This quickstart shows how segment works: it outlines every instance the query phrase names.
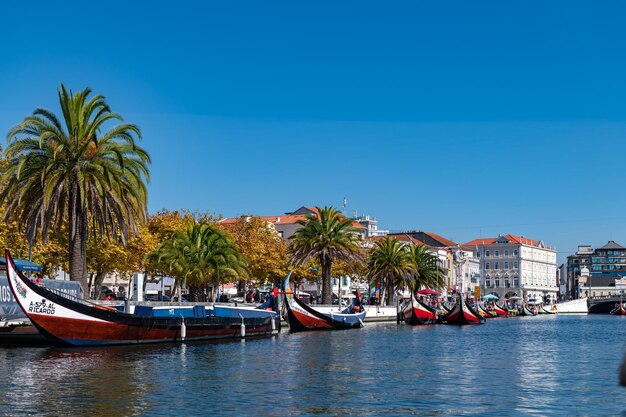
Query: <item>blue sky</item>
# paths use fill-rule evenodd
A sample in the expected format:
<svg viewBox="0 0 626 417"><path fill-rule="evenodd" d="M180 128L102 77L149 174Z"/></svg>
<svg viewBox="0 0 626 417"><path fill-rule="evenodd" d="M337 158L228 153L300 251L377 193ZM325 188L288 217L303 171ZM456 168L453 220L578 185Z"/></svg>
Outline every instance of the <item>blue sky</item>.
<svg viewBox="0 0 626 417"><path fill-rule="evenodd" d="M626 194L622 191L626 129L626 25L626 2L531 1L521 2L481 1L389 2L152 2L148 5L111 1L104 6L70 1L63 7L46 2L1 2L0 12L5 18L0 32L0 130L5 132L39 105L58 111L54 95L60 82L76 90L88 86L107 97L112 108L143 129L143 143L153 157L149 210L189 208L231 216L246 213L269 215L288 211L303 205L340 205L345 194L349 212L367 213L379 219L383 228L431 230L461 243L482 236L512 233L542 240L558 249L560 261L579 244L601 245L610 238L626 245Z"/></svg>

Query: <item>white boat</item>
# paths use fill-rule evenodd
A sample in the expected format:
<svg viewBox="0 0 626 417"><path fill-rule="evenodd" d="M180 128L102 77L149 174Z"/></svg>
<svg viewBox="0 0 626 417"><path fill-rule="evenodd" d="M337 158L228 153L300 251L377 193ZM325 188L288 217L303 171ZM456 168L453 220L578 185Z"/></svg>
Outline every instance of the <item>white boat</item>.
<svg viewBox="0 0 626 417"><path fill-rule="evenodd" d="M587 314L588 310L587 298L580 298L582 299L573 300L555 304L543 306L548 312L568 313Z"/></svg>

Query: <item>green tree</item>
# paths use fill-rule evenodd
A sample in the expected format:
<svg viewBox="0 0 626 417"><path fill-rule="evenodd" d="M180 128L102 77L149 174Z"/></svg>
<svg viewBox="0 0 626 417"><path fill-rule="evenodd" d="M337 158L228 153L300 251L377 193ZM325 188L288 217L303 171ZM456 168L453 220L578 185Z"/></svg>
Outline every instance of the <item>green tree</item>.
<svg viewBox="0 0 626 417"><path fill-rule="evenodd" d="M302 265L312 258L317 258L321 268L322 286L322 304L332 304L332 291L331 282L333 261L337 259L350 264L361 260L361 252L362 240L359 230L354 227L351 220L341 215L339 211L332 207L326 207L322 208L316 207L316 213L307 215L306 220L297 222L302 226L290 237L289 252L291 256L290 261L298 265Z"/></svg>
<svg viewBox="0 0 626 417"><path fill-rule="evenodd" d="M40 230L42 241L47 239L48 229L59 227L64 220L68 222L69 270L71 279L79 281L87 292L86 244L90 231L99 236L110 236L124 243L137 231L137 224L145 220L150 158L147 152L136 144L136 139L141 137L139 128L133 124L124 123L121 116L111 111L102 95L92 95L89 87L75 94L61 85L57 93L62 113L61 119L49 110L39 108L10 130L7 136L9 143L4 155L9 162L3 172L2 181L6 186L0 195L0 199L6 206L4 220L16 220L25 228L29 242L34 243Z"/></svg>
<svg viewBox="0 0 626 417"><path fill-rule="evenodd" d="M202 298L207 284L213 284L215 290L221 282L248 278L248 272L246 259L237 249L233 241L227 233L219 229L213 224L205 222L188 221L184 230L175 231L170 239L166 240L163 244L148 256L158 265L160 270L171 275L181 282L189 287L192 301L198 301ZM213 291L213 301L216 301L216 291Z"/></svg>
<svg viewBox="0 0 626 417"><path fill-rule="evenodd" d="M389 304L391 295L394 289L408 287L411 291L415 290L413 277L414 267L411 251L407 244L393 238L387 238L383 240L375 242L375 245L370 252L367 262L367 274L371 283L379 283L382 290L381 302Z"/></svg>
<svg viewBox="0 0 626 417"><path fill-rule="evenodd" d="M440 265L438 257L429 251L427 246L419 245L410 247L410 256L412 264L412 279L413 283L411 289L414 291L423 288L429 288L434 290L438 290L445 287L445 277L444 272Z"/></svg>

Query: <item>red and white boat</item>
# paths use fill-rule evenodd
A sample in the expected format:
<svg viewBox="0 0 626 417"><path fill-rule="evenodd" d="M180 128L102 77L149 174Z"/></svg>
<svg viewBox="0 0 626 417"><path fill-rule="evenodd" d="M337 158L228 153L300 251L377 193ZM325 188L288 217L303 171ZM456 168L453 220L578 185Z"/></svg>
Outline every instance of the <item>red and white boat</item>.
<svg viewBox="0 0 626 417"><path fill-rule="evenodd" d="M456 324L460 325L473 324L483 324L486 320L476 311L464 300L459 297L459 299L453 308L443 317L443 321L448 324Z"/></svg>
<svg viewBox="0 0 626 417"><path fill-rule="evenodd" d="M617 315L626 316L626 308L625 310L622 302L615 304L615 308L611 311L610 312L611 315Z"/></svg>
<svg viewBox="0 0 626 417"><path fill-rule="evenodd" d="M427 305L420 300L416 299L411 293L410 302L402 311L405 323L412 325L434 324L437 320L437 315L436 310Z"/></svg>
<svg viewBox="0 0 626 417"><path fill-rule="evenodd" d="M283 284L284 307L283 316L288 323L291 332L307 331L312 330L333 330L355 328L362 327L366 314L365 310L359 304L350 306L340 312L334 313L331 311L325 312L315 309L293 296L292 292L289 288L289 279L292 272L290 270Z"/></svg>
<svg viewBox="0 0 626 417"><path fill-rule="evenodd" d="M225 315L204 306L172 306L168 308L156 310L144 306L135 308L135 315L100 306L78 299L74 300L64 297L34 283L18 272L8 250L6 251L8 283L19 305L35 327L49 340L54 344L75 346L194 341L199 340L268 336L278 333L280 324L278 313L271 311L246 309L240 314L233 314L231 307Z"/></svg>
<svg viewBox="0 0 626 417"><path fill-rule="evenodd" d="M494 303L493 310L499 318L500 317L505 317L509 315L508 310L501 307L496 303Z"/></svg>
<svg viewBox="0 0 626 417"><path fill-rule="evenodd" d="M479 304L477 306L477 312L482 316L485 318L491 318L498 317L497 313L496 312L492 310L488 310L484 308Z"/></svg>

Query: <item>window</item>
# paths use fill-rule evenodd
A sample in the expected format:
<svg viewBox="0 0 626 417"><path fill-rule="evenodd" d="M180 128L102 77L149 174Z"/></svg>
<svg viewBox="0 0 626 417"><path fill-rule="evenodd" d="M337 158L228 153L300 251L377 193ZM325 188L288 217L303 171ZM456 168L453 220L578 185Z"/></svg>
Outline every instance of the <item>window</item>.
<svg viewBox="0 0 626 417"><path fill-rule="evenodd" d="M518 263L516 260L514 263L514 268L517 269L518 267Z"/></svg>
<svg viewBox="0 0 626 417"><path fill-rule="evenodd" d="M509 251L507 250L504 251L504 256L507 257L509 256Z"/></svg>
<svg viewBox="0 0 626 417"><path fill-rule="evenodd" d="M349 277L345 276L343 277L342 278L342 286L347 286L348 284L348 278Z"/></svg>
<svg viewBox="0 0 626 417"><path fill-rule="evenodd" d="M504 263L504 268L507 269L509 268L509 263L510 262L506 261Z"/></svg>
<svg viewBox="0 0 626 417"><path fill-rule="evenodd" d="M519 280L518 278L514 278L514 279L513 283L514 287L519 287Z"/></svg>
<svg viewBox="0 0 626 417"><path fill-rule="evenodd" d="M494 269L499 269L499 264L500 263L496 262L495 263Z"/></svg>
<svg viewBox="0 0 626 417"><path fill-rule="evenodd" d="M495 287L498 288L500 287L500 282L499 277L496 276L495 279Z"/></svg>
<svg viewBox="0 0 626 417"><path fill-rule="evenodd" d="M490 287L491 285L491 281L488 277L486 280L486 287Z"/></svg>
<svg viewBox="0 0 626 417"><path fill-rule="evenodd" d="M505 287L508 288L510 287L510 281L508 277L505 277Z"/></svg>
<svg viewBox="0 0 626 417"><path fill-rule="evenodd" d="M478 257L479 259L481 254L479 250L477 253L477 259Z"/></svg>
<svg viewBox="0 0 626 417"><path fill-rule="evenodd" d="M494 256L497 257L499 256L499 251L497 250L495 250L495 252Z"/></svg>
<svg viewBox="0 0 626 417"><path fill-rule="evenodd" d="M514 256L518 256L518 250L514 250L513 252Z"/></svg>
<svg viewBox="0 0 626 417"><path fill-rule="evenodd" d="M487 257L491 256L490 255L490 251L488 250L486 250L485 255Z"/></svg>
<svg viewBox="0 0 626 417"><path fill-rule="evenodd" d="M486 264L485 262L485 269L488 270L490 269L490 265L488 261Z"/></svg>

